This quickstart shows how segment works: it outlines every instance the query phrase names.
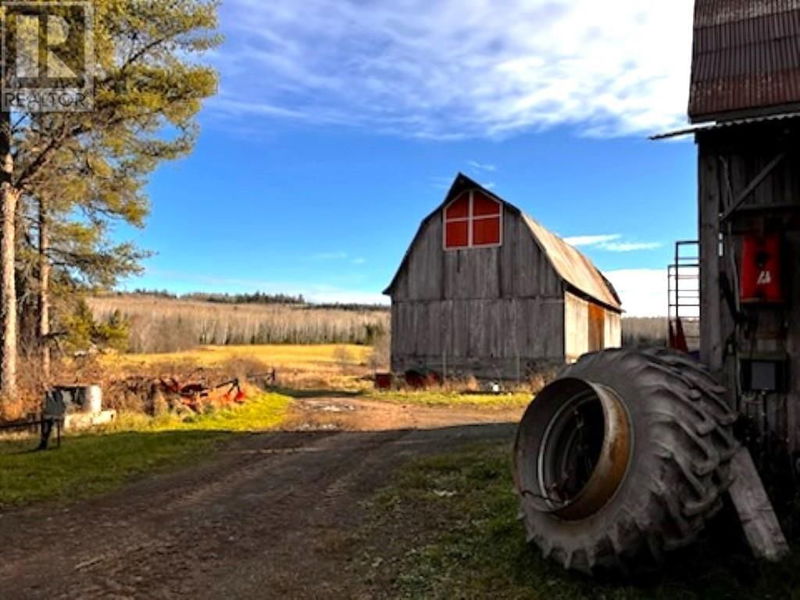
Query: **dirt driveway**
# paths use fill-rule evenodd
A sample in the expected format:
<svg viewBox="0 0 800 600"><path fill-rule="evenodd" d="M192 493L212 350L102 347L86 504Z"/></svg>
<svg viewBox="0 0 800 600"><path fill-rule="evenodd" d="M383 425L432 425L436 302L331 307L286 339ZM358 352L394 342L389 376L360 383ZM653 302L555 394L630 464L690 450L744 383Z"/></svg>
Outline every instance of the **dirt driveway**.
<svg viewBox="0 0 800 600"><path fill-rule="evenodd" d="M493 411L411 407L345 398L301 399L286 431L242 436L225 446L215 458L175 473L148 478L111 495L63 508L45 507L0 514L0 596L3 600L45 598L334 598L381 597L381 592L362 579L357 561L358 548L351 535L364 517L360 503L386 482L396 468L411 458L447 451L475 442L511 439L520 410Z"/></svg>

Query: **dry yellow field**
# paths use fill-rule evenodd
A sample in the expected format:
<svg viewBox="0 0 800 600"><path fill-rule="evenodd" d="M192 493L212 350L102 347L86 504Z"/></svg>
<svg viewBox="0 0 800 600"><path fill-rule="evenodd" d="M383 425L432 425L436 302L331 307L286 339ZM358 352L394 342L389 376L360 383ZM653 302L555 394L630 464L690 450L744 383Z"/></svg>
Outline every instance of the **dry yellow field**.
<svg viewBox="0 0 800 600"><path fill-rule="evenodd" d="M372 349L366 346L350 345L250 345L246 346L204 346L193 350L163 354L129 354L105 358L120 366L125 366L171 364L178 362L189 362L205 367L221 366L230 361L242 359L261 362L268 367L295 369L304 369L321 366L329 368L337 367L344 363L356 366L366 364Z"/></svg>
<svg viewBox="0 0 800 600"><path fill-rule="evenodd" d="M369 365L372 352L372 347L354 345L256 345L252 346L204 346L193 350L162 354L133 354L106 356L101 359L107 371L133 375L146 373L157 374L185 373L197 368L216 369L231 376L245 377L259 375L275 369L279 386L298 389L321 388L348 391L361 391L372 386L367 377L374 371Z"/></svg>

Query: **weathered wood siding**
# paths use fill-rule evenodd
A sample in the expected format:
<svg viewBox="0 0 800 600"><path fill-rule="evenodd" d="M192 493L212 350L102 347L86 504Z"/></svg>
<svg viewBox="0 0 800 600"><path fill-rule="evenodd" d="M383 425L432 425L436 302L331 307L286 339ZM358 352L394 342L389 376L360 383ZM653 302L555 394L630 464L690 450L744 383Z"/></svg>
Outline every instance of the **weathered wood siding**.
<svg viewBox="0 0 800 600"><path fill-rule="evenodd" d="M511 298L560 298L563 291L562 282L545 255L534 241L528 228L517 213L507 209L504 213L504 244L497 248L454 250L445 251L443 246L442 217L440 213L424 224L415 245L411 248L406 267L398 276L393 296L394 301L420 300Z"/></svg>
<svg viewBox="0 0 800 600"><path fill-rule="evenodd" d="M584 354L610 348L620 347L622 342L621 325L621 315L602 306L568 292L565 295L564 325L565 337L565 357L567 362L574 362Z"/></svg>
<svg viewBox="0 0 800 600"><path fill-rule="evenodd" d="M560 325L563 321L563 303L556 299L532 299L524 300L502 299L410 302L406 301L393 303L392 369L399 373L414 368L429 368L450 377L472 375L481 378L517 379L546 365L563 362L563 336Z"/></svg>
<svg viewBox="0 0 800 600"><path fill-rule="evenodd" d="M546 363L564 362L564 313L563 284L517 212L505 208L502 247L444 251L441 212L425 223L395 284L392 311L392 370L399 372L412 368L429 368L450 376L471 374L478 377L512 379L523 376Z"/></svg>
<svg viewBox="0 0 800 600"><path fill-rule="evenodd" d="M744 404L736 396L738 373L737 358L724 350L732 339L741 350L740 358L769 358L788 357L790 374L788 394L769 394L766 400L768 428L778 439L787 440L791 451L800 449L797 412L800 405L800 321L796 316L800 302L798 258L800 250L800 158L793 142L800 130L796 124L779 122L775 124L762 124L699 135L699 217L701 265L701 358L725 383L731 403L761 423L760 405ZM736 297L742 234L762 232L779 232L783 240L783 276L787 301L785 305L768 307L744 306L739 308L755 326L737 329L732 308L723 290L722 282L726 282ZM721 226L719 216L781 151L787 156L755 190L729 222ZM719 240L722 232L729 241L726 251L721 252Z"/></svg>
<svg viewBox="0 0 800 600"><path fill-rule="evenodd" d="M606 310L605 313L605 334L604 343L606 349L613 348L618 348L622 347L622 315L614 311Z"/></svg>

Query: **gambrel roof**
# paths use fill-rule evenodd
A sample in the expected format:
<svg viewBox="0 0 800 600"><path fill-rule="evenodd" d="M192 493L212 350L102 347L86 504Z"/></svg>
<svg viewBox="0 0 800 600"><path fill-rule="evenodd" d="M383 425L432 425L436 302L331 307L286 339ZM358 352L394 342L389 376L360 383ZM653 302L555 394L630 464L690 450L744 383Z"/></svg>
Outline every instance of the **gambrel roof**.
<svg viewBox="0 0 800 600"><path fill-rule="evenodd" d="M417 233L391 283L384 293L391 296L395 286L408 261L411 252L429 221L433 219L452 201L466 191L477 190L502 204L510 211L519 215L536 242L548 259L553 268L566 285L568 290L618 312L622 312L621 301L613 286L586 256L517 208L463 174L459 174L442 204L423 220Z"/></svg>

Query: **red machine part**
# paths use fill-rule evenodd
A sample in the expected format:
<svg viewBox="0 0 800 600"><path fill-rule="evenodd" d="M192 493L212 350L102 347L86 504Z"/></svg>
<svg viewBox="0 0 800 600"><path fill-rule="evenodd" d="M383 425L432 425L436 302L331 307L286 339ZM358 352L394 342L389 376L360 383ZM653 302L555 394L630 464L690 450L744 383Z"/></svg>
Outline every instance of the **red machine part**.
<svg viewBox="0 0 800 600"><path fill-rule="evenodd" d="M779 234L760 235L748 235L743 238L741 276L741 299L743 303L782 303L784 300L781 277L781 239Z"/></svg>

